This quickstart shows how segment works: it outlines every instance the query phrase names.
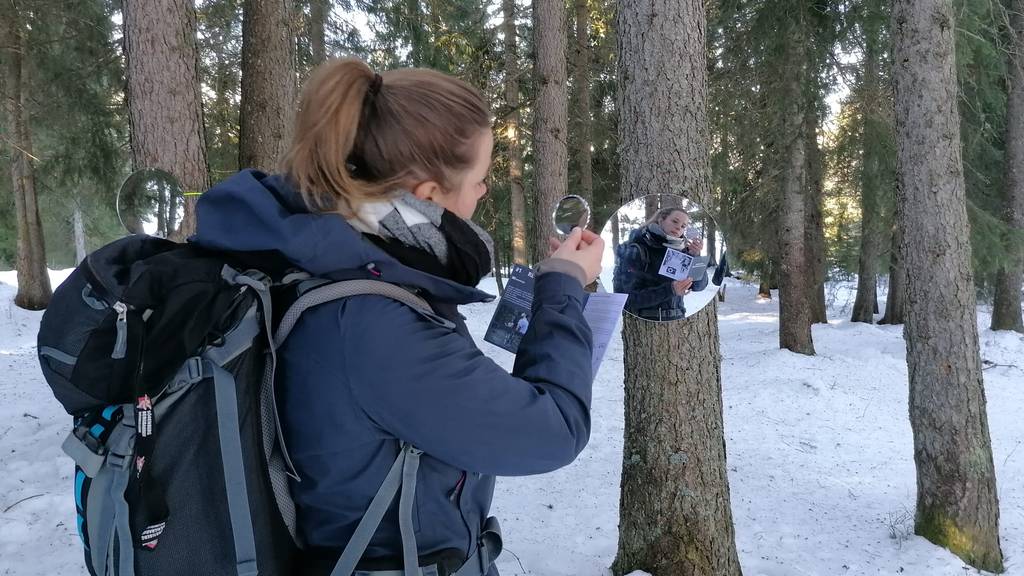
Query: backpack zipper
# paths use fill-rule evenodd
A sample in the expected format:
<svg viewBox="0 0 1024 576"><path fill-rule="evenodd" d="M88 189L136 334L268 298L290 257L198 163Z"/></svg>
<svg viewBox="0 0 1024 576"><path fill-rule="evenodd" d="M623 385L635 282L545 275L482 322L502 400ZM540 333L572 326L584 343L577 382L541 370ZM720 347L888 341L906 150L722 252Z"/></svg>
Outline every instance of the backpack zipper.
<svg viewBox="0 0 1024 576"><path fill-rule="evenodd" d="M111 355L111 359L122 359L126 356L127 338L127 317L128 305L118 300L112 307L117 312L116 329L117 336L113 351Z"/></svg>
<svg viewBox="0 0 1024 576"><path fill-rule="evenodd" d="M91 259L87 258L85 262L90 282L94 292L117 313L116 326L116 339L111 356L112 359L124 359L126 355L128 329L127 322L127 312L134 309L134 307L116 298L95 272L92 265Z"/></svg>

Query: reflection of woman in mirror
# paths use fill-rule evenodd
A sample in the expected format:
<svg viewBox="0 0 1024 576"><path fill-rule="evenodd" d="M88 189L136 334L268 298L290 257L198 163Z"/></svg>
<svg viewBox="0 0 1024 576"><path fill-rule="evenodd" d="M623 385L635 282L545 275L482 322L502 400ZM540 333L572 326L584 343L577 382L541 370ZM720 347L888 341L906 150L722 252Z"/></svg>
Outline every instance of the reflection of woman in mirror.
<svg viewBox="0 0 1024 576"><path fill-rule="evenodd" d="M630 313L648 320L672 320L685 318L684 296L687 292L704 290L708 283L706 272L697 282L689 278L674 280L659 273L668 246L692 256L699 256L703 248L703 242L699 238L687 241L683 235L690 221L688 213L679 207L668 207L658 211L647 224L633 231L626 242L618 247L613 283L615 292L629 294L625 307Z"/></svg>

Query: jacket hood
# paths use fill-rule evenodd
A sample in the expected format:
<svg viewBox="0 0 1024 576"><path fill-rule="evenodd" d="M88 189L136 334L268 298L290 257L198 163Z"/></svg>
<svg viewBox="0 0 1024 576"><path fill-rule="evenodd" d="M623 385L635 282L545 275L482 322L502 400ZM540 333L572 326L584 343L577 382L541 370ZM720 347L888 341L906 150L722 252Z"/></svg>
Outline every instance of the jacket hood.
<svg viewBox="0 0 1024 576"><path fill-rule="evenodd" d="M421 289L437 301L454 304L492 301L494 296L440 277L425 273L405 265L366 239L338 214L310 213L300 195L287 181L283 175L269 175L249 168L236 174L203 193L197 204L197 232L188 241L210 249L246 252L275 251L291 263L314 276L337 279L351 277L352 272L373 268L383 281Z"/></svg>

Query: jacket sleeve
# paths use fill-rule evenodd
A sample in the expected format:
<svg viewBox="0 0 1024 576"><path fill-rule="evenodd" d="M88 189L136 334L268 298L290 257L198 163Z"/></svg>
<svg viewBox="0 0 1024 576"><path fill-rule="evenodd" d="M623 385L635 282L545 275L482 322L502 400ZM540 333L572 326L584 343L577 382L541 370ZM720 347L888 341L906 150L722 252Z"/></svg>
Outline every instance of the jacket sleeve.
<svg viewBox="0 0 1024 576"><path fill-rule="evenodd" d="M625 306L627 310L635 312L647 308L667 307L671 305L672 300L675 295L670 282L660 283L654 286L642 287L639 281L642 275L635 271L642 267L639 253L642 249L633 242L620 247L619 262L617 262L613 279L613 289L617 292L629 295Z"/></svg>
<svg viewBox="0 0 1024 576"><path fill-rule="evenodd" d="M347 308L360 299L358 319L347 317L341 322L344 374L362 411L384 432L401 439L454 466L482 474L523 475L547 472L571 463L588 443L590 428L592 334L582 315L583 290L577 280L563 273L550 273L537 276L530 328L521 343L511 376L485 355L465 336L429 321L402 304L375 295L350 298ZM369 338L361 332L369 322L388 332L384 339Z"/></svg>

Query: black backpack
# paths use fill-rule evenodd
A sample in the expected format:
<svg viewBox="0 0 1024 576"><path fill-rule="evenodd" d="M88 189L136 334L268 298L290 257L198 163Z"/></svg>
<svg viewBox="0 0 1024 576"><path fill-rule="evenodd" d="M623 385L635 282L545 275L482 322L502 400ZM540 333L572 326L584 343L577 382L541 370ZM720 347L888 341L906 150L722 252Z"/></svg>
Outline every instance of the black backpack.
<svg viewBox="0 0 1024 576"><path fill-rule="evenodd" d="M249 267L255 259L266 267L267 259L215 252L140 234L122 238L94 252L57 288L39 327L38 354L42 371L57 400L75 420L63 448L76 462L74 487L79 530L90 575L292 575L299 550L294 507L288 488L289 475L295 476L280 431L274 398L275 352L306 308L355 294L378 294L393 298L440 322L426 302L402 288L372 279L371 272L338 281L310 278L308 274L279 267L270 271ZM365 546L353 551L357 560Z"/></svg>

